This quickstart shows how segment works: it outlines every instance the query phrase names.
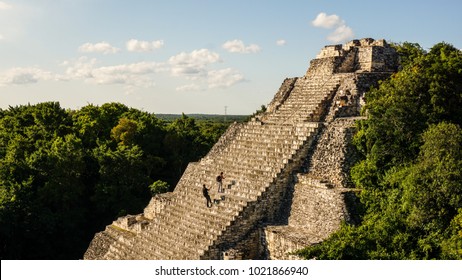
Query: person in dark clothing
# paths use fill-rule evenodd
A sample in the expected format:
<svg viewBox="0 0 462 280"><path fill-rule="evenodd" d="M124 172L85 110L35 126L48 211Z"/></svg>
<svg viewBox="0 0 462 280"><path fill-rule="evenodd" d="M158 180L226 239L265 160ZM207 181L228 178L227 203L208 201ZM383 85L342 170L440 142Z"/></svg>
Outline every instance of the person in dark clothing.
<svg viewBox="0 0 462 280"><path fill-rule="evenodd" d="M202 187L203 194L206 199L206 204L208 208L212 207L212 201L208 192L210 190L205 186L207 185L203 184L203 189Z"/></svg>

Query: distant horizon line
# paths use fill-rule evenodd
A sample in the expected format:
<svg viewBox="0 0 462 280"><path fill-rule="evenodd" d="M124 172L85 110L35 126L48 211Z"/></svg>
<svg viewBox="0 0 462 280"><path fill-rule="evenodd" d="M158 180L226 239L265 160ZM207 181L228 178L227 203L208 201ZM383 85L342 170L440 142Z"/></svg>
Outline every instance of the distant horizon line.
<svg viewBox="0 0 462 280"><path fill-rule="evenodd" d="M139 108L131 106L121 102L115 101L111 101L100 104L96 104L88 102L85 106L78 106L78 108L73 108L65 106L64 107L60 101L56 101L48 100L50 101L29 102L21 104L15 104L13 105L9 104L4 106L0 106L0 110L7 110L11 107L24 106L33 106L44 103L54 102L58 103L63 109L68 110L79 110L85 107L90 105L100 107L105 104L115 103L119 103L128 107L129 108L134 109L145 112L151 113L155 115L180 115L184 114L188 116L191 115L198 115L221 116L247 116L252 115L252 113L246 114L231 114L209 113L188 113L184 112L178 113L157 113L153 111L149 111L144 108Z"/></svg>

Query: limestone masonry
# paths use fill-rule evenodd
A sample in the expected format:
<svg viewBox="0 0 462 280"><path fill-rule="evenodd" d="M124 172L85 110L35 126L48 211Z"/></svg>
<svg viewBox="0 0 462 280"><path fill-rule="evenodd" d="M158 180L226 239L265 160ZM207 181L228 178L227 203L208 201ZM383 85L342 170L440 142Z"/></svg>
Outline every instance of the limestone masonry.
<svg viewBox="0 0 462 280"><path fill-rule="evenodd" d="M343 45L325 46L311 64L304 77L286 79L268 106L266 111L246 123L232 125L206 156L198 162L190 163L173 192L154 196L142 214L125 216L107 226L105 230L96 234L85 254L85 259L297 259L290 252L322 241L340 227L341 222L355 223L355 191L349 181L348 172L355 159L354 149L349 144L355 131L354 122L359 116L364 94L368 89L398 70L398 55L384 40L360 39ZM215 202L211 208L206 208L206 201L202 194L202 184L211 187L210 194ZM217 193L216 177L221 171L225 172L224 193Z"/></svg>

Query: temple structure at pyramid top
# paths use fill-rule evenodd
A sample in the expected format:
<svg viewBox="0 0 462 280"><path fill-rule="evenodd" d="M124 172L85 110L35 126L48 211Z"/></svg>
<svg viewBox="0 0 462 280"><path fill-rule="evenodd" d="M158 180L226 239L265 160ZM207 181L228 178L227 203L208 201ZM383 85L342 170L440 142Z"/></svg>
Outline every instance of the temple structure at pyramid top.
<svg viewBox="0 0 462 280"><path fill-rule="evenodd" d="M122 217L107 226L105 230L96 234L85 254L83 259L297 259L290 252L321 242L338 229L342 222L356 223L355 207L356 199L354 187L349 179L349 170L356 160L355 152L349 143L355 131L354 122L359 118L364 94L380 80L388 78L398 67L398 54L385 40L375 40L367 38L340 45L325 46L311 64L304 76L285 79L264 113L259 114L247 123L231 125L207 155L199 161L190 163L173 192L156 195L141 214ZM202 190L203 184L212 188L209 192L213 203L212 207L208 208ZM224 192L217 192L216 176L224 171Z"/></svg>

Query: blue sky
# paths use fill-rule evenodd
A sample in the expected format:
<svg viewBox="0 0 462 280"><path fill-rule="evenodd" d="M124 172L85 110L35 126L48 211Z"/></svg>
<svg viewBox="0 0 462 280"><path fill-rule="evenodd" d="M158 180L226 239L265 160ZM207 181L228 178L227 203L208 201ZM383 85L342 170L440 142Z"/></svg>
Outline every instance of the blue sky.
<svg viewBox="0 0 462 280"><path fill-rule="evenodd" d="M399 0L380 1L352 0L292 0L278 1L248 0L242 1L194 0L0 0L0 108L16 105L49 101L59 101L62 107L76 109L89 104L99 105L108 102L120 102L132 107L155 113L196 113L223 114L227 105L227 114L250 114L269 103L285 77L303 76L309 64L323 46L368 37L395 42L418 42L425 50L442 40L462 49L462 1L458 0Z"/></svg>

